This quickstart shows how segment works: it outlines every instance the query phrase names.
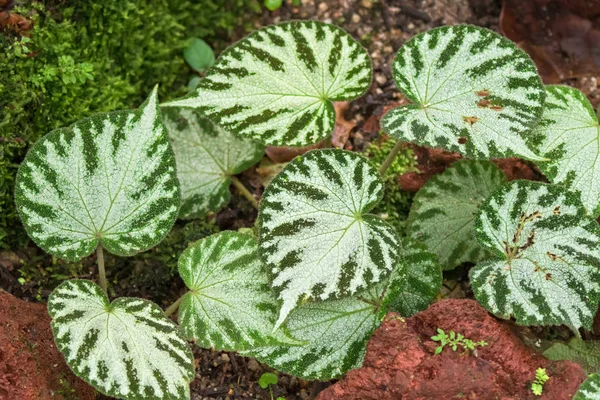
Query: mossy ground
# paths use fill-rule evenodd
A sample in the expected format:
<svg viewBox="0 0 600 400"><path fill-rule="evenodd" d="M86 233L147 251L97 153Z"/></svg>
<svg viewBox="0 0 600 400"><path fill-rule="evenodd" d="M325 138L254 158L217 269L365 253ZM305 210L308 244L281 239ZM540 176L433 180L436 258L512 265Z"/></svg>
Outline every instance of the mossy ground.
<svg viewBox="0 0 600 400"><path fill-rule="evenodd" d="M385 189L384 196L382 200L372 212L378 215L388 222L397 230L400 235L404 235L405 225L414 195L406 191L402 190L398 182L399 175L407 172L416 171L416 163L414 155L411 148L406 145L398 154L386 172L384 177ZM373 164L377 166L381 165L396 144L396 140L384 134L380 134L379 138L369 144L365 151L366 155L370 158Z"/></svg>
<svg viewBox="0 0 600 400"><path fill-rule="evenodd" d="M28 241L17 214L12 199L15 175L28 147L54 128L65 126L94 113L136 108L140 105L154 86L158 83L161 102L187 93L186 85L193 73L183 59L183 49L191 37L202 37L218 51L228 44L232 30L250 30L251 17L261 10L259 0L214 0L209 2L189 0L49 0L41 1L23 0L8 2L13 8L8 12L23 16L32 22L33 29L23 32L16 32L7 28L0 33L0 170L0 248L23 248Z"/></svg>

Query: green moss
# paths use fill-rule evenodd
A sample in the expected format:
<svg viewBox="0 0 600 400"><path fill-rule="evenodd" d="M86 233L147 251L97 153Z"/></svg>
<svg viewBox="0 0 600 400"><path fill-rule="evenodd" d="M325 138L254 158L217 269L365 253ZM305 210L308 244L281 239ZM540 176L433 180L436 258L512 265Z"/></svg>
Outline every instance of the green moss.
<svg viewBox="0 0 600 400"><path fill-rule="evenodd" d="M157 246L145 252L140 253L132 257L118 257L104 252L109 289L114 297L133 295L148 295L151 299L159 304L164 300L173 297L170 293L174 282L172 278L177 274L177 264L179 255L191 244L196 241L219 231L218 227L211 221L196 220L189 222L179 221L163 241ZM30 247L27 255L22 258L19 271L21 276L20 280L27 289L34 293L38 301L44 301L52 290L66 279L73 278L96 279L96 262L95 257L87 257L78 262L67 262L46 254L38 248Z"/></svg>
<svg viewBox="0 0 600 400"><path fill-rule="evenodd" d="M184 61L183 50L189 37L202 37L218 51L226 45L234 28L244 29L244 24L249 25L252 19L244 16L252 15L261 9L259 0L215 0L210 2L189 0L60 0L35 1L15 1L17 5L12 11L33 20L34 28L22 37L13 33L0 33L0 155L0 247L19 248L26 242L26 236L16 215L12 198L15 172L28 147L52 129L70 124L93 113L135 108L143 101L154 85L159 84L161 102L185 94L188 81L193 72Z"/></svg>
<svg viewBox="0 0 600 400"><path fill-rule="evenodd" d="M402 190L398 182L398 176L407 172L416 171L416 164L413 152L409 147L404 147L398 154L388 169L384 178L385 188L384 196L382 200L373 211L373 213L379 215L396 228L399 234L403 235L406 220L412 203L413 195L412 193ZM382 134L376 141L370 143L365 152L374 165L378 166L382 164L396 143L396 140L387 136Z"/></svg>

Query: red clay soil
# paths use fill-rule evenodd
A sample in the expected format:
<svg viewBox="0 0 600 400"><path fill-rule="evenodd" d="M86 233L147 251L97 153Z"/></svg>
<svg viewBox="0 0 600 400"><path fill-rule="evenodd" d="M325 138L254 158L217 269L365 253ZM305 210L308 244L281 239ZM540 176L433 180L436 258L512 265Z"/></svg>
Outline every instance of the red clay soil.
<svg viewBox="0 0 600 400"><path fill-rule="evenodd" d="M45 305L26 302L0 290L0 400L44 400L49 399L58 400L79 399L83 400L94 399L94 389L72 374L55 345L50 327L50 319Z"/></svg>
<svg viewBox="0 0 600 400"><path fill-rule="evenodd" d="M459 154L438 149L425 147L416 145L411 145L417 161L417 168L420 172L410 172L400 175L398 179L402 189L412 192L416 192L433 176L441 173L454 162L462 158ZM506 175L509 181L518 179L535 180L545 180L543 176L532 164L517 158L508 158L506 159L496 159L492 160Z"/></svg>
<svg viewBox="0 0 600 400"><path fill-rule="evenodd" d="M527 347L511 330L510 323L501 321L488 314L475 300L448 300L441 301L411 318L403 319L394 313L388 314L385 321L375 333L369 344L364 364L361 369L349 372L346 377L320 394L317 400L371 400L464 399L537 399L529 389L537 368L545 368L551 379L544 385L542 398L557 400L570 399L587 376L577 364L565 361L557 362L550 361ZM438 344L429 338L435 334L438 327L447 332L453 330L475 341L484 340L490 344L478 349L476 354L446 349L439 355L433 354Z"/></svg>

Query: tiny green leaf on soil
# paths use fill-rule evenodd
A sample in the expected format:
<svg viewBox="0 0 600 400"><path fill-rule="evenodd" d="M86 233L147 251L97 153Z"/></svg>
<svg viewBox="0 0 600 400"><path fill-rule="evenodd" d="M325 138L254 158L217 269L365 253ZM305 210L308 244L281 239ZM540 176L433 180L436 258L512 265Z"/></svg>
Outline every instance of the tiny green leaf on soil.
<svg viewBox="0 0 600 400"><path fill-rule="evenodd" d="M134 298L120 298L110 303L106 295L97 284L84 280L69 280L58 286L49 297L48 310L52 320L51 324L56 344L73 372L103 394L129 400L139 399L160 400L167 398L175 400L190 400L189 383L194 379L195 371L192 352L176 325L166 317L158 306L150 301Z"/></svg>
<svg viewBox="0 0 600 400"><path fill-rule="evenodd" d="M475 263L490 257L490 252L478 244L475 235L474 225L479 207L496 189L506 183L506 178L504 174L496 165L489 161L460 160L452 164L446 171L431 178L419 191L414 199L407 222L407 231L408 235L424 242L431 251L436 254L444 270L450 270L465 262Z"/></svg>
<svg viewBox="0 0 600 400"><path fill-rule="evenodd" d="M295 306L304 299L323 300L351 295L373 283L380 282L389 275L397 260L399 240L394 229L380 218L368 213L381 199L383 192L383 183L377 171L364 157L352 152L328 149L311 151L293 160L273 180L264 192L258 217L259 233L259 254L272 278L271 286L275 289L282 304L276 327L280 326Z"/></svg>
<svg viewBox="0 0 600 400"><path fill-rule="evenodd" d="M15 188L15 201L26 230L35 243L49 253L73 262L91 254L99 244L111 253L122 256L129 256L150 248L159 243L170 230L177 216L180 200L179 184L176 174L175 158L159 113L156 87L146 102L137 111L120 111L99 115L76 122L71 127L54 130L38 141L29 151L18 172Z"/></svg>
<svg viewBox="0 0 600 400"><path fill-rule="evenodd" d="M199 85L194 93L182 99L169 102L163 106L187 107L196 108L224 128L241 137L257 139L268 145L303 146L319 142L331 133L335 125L336 115L332 102L352 100L365 93L371 83L372 69L370 58L364 48L342 29L336 26L316 21L292 21L266 27L256 31L224 51Z"/></svg>
<svg viewBox="0 0 600 400"><path fill-rule="evenodd" d="M523 136L535 126L541 116L545 95L544 87L533 62L528 55L509 40L494 32L483 28L467 25L458 25L437 28L415 36L403 45L398 52L393 65L393 75L399 89L412 103L389 111L382 120L384 130L399 139L430 147L436 147L460 153L470 158L483 159L517 156L532 160L544 160L529 148Z"/></svg>
<svg viewBox="0 0 600 400"><path fill-rule="evenodd" d="M477 300L489 311L502 318L514 317L519 325L567 325L577 334L580 327L591 329L600 296L600 231L598 223L588 215L577 193L570 192L563 187L528 181L515 181L498 189L480 209L476 224L476 230L480 244L495 252L496 258L477 264L470 272L471 283Z"/></svg>
<svg viewBox="0 0 600 400"><path fill-rule="evenodd" d="M592 107L585 94L575 88L559 85L546 87L547 96L541 122L532 132L533 139L540 154L551 161L538 163L541 169L551 182L558 184L564 184L573 191L580 192L583 203L590 214L596 216L600 215L600 125Z"/></svg>
<svg viewBox="0 0 600 400"><path fill-rule="evenodd" d="M249 168L262 158L264 151L264 146L260 143L252 140L239 138L217 126L197 111L180 108L163 108L164 120L175 155L177 166L177 174L181 187L181 206L178 218L187 219L203 218L208 212L217 212L230 201L229 187L231 183L231 176L238 174Z"/></svg>
<svg viewBox="0 0 600 400"><path fill-rule="evenodd" d="M188 338L193 338L198 346L217 350L240 351L259 346L271 346L285 344L302 344L289 337L281 330L273 332L274 324L277 317L277 301L270 289L268 280L257 254L257 242L253 236L233 232L225 231L200 240L184 251L179 260L179 273L190 291L184 296L179 309L179 320L182 331Z"/></svg>

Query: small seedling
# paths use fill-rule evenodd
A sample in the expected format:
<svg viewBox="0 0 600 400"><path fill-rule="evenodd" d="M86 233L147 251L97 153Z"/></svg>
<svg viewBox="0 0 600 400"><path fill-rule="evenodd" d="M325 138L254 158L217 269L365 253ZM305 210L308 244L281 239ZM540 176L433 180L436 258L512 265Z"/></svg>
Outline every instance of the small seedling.
<svg viewBox="0 0 600 400"><path fill-rule="evenodd" d="M437 342L440 342L440 346L436 347L435 354L440 354L443 350L447 344L453 351L457 350L458 346L461 346L464 350L463 354L469 351L475 352L477 347L483 347L488 345L488 343L484 341L475 342L472 340L465 338L462 334L451 331L447 335L443 330L439 328L437 329L438 335L431 337L431 339Z"/></svg>
<svg viewBox="0 0 600 400"><path fill-rule="evenodd" d="M550 379L546 372L545 368L539 368L536 370L536 374L535 379L531 386L531 389L535 396L541 396L543 391L543 387L545 383L546 382Z"/></svg>
<svg viewBox="0 0 600 400"><path fill-rule="evenodd" d="M273 396L272 385L276 385L278 382L278 378L276 374L265 372L260 377L258 382L260 387L264 389L269 388L269 389L271 400L273 400ZM279 397L275 400L285 400L283 397Z"/></svg>

